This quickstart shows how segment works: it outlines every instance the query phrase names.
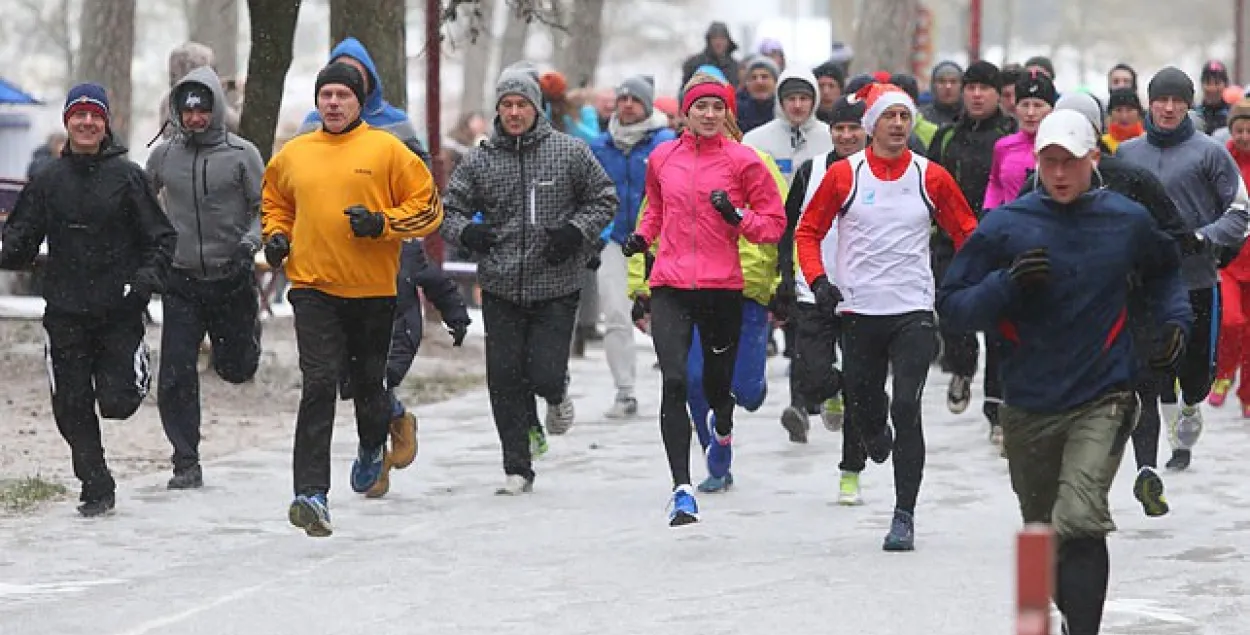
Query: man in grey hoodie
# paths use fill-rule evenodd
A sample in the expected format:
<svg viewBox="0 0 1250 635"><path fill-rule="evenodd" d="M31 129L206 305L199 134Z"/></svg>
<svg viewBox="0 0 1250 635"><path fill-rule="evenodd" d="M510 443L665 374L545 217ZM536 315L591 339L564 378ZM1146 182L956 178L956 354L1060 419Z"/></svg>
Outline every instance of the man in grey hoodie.
<svg viewBox="0 0 1250 635"><path fill-rule="evenodd" d="M173 476L167 485L171 489L188 489L202 486L199 448L201 419L197 362L200 343L207 332L211 340L213 365L219 377L236 385L250 380L256 372L260 354L260 325L253 262L260 245L259 215L264 164L254 144L226 130L226 95L214 70L201 66L187 74L171 90L170 113L175 135L155 148L147 160L147 171L161 197L178 237L170 276L162 296L164 312L158 390L159 409L164 429L173 449Z"/></svg>
<svg viewBox="0 0 1250 635"><path fill-rule="evenodd" d="M477 275L482 291L482 313L486 336L486 374L491 406L502 447L505 484L496 493L511 496L531 491L534 478L531 444L539 451L546 445L538 422L536 397L548 402L547 430L558 435L573 425L573 404L567 392L568 356L587 261L597 254L597 242L619 206L616 186L584 142L553 129L540 108L542 90L526 71L505 71L497 82L497 115L490 140L469 151L452 174L444 200L445 215L441 229L444 239L480 255ZM482 223L471 220L480 209Z"/></svg>
<svg viewBox="0 0 1250 635"><path fill-rule="evenodd" d="M1208 395L1214 376L1214 350L1220 321L1217 260L1228 260L1227 253L1239 251L1246 238L1248 215L1246 189L1234 160L1224 147L1196 129L1188 114L1196 92L1192 80L1180 70L1169 66L1156 73L1148 85L1149 115L1146 121L1146 135L1120 144L1116 155L1126 162L1149 170L1161 180L1198 245L1197 253L1183 258L1182 270L1196 319L1183 356L1174 374L1180 385L1183 403L1179 405L1172 378L1164 382L1163 407L1174 455L1165 465L1170 469L1187 469L1191 456L1191 449L1201 434L1203 422L1200 404Z"/></svg>

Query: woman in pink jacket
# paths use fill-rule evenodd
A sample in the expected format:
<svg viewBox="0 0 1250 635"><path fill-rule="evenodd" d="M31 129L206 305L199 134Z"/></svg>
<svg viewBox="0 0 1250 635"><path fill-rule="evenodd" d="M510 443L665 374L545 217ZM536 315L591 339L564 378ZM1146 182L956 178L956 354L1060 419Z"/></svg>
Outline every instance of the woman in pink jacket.
<svg viewBox="0 0 1250 635"><path fill-rule="evenodd" d="M1034 168L1036 161L1034 155L1034 139L1042 119L1051 112L1057 98L1056 90L1050 78L1042 72L1035 70L1024 73L1015 84L1016 96L1015 116L1019 125L1018 132L1001 138L994 146L990 175L982 208L983 214L1016 198L1020 191L1029 170Z"/></svg>
<svg viewBox="0 0 1250 635"><path fill-rule="evenodd" d="M777 243L786 226L784 206L773 178L755 151L723 135L729 95L724 84L692 81L685 89L681 109L687 120L687 128L678 139L661 144L648 159L645 190L650 206L636 233L630 236L623 250L627 256L646 251L658 235L661 239L650 276L652 321L651 330L663 380L660 425L674 486L668 515L671 527L697 522L698 512L690 477L691 424L687 407L686 367L694 326L699 328L704 357L703 389L713 413L715 441L709 449L709 462L730 460L734 403L731 386L741 326L744 278L740 267L739 236L756 243Z"/></svg>

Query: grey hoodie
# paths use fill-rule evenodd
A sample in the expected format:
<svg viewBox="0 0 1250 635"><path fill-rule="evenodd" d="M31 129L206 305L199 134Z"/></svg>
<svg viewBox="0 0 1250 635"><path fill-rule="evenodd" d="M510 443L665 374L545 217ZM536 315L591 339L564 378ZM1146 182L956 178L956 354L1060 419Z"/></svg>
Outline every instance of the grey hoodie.
<svg viewBox="0 0 1250 635"><path fill-rule="evenodd" d="M743 137L742 143L767 153L773 158L788 183L792 180L799 166L805 161L834 150L829 126L817 119L815 101L810 115L798 127L792 126L785 114L780 95L780 89L785 82L793 80L807 83L814 95L819 95L817 81L810 71L788 70L782 73L777 83L778 90L775 96L775 119L753 129Z"/></svg>
<svg viewBox="0 0 1250 635"><path fill-rule="evenodd" d="M1123 142L1117 149L1116 156L1128 163L1147 169L1158 177L1175 203L1187 228L1203 236L1212 243L1229 248L1237 248L1246 240L1249 202L1237 165L1225 148L1196 129L1189 138L1169 147L1156 146L1145 136ZM1189 290L1211 288L1219 281L1214 254L1195 254L1182 260L1182 272Z"/></svg>
<svg viewBox="0 0 1250 635"><path fill-rule="evenodd" d="M193 70L176 84L171 94L184 84L197 83L209 89L215 97L211 123L205 131L195 132L184 129L175 106L170 108L175 135L155 148L148 158L147 171L162 199L167 213L178 234L173 266L196 279L218 279L237 271L240 245L245 243L253 254L259 249L261 189L264 167L260 154L252 143L226 130L225 119L226 96L217 76L211 68L202 67Z"/></svg>

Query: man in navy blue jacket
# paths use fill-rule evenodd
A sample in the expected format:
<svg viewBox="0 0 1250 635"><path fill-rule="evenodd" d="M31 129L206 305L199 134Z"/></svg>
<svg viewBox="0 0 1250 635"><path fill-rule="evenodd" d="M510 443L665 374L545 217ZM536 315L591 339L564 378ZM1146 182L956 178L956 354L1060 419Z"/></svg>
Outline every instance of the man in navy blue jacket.
<svg viewBox="0 0 1250 635"><path fill-rule="evenodd" d="M1130 273L1139 277L1165 335L1148 359L1155 368L1171 368L1179 361L1194 318L1178 266L1180 257L1176 242L1160 231L1146 209L1122 195L1092 185L1098 154L1096 137L1087 120L1075 111L1052 112L1042 123L1035 142L1042 188L988 214L952 262L939 291L938 310L946 326L963 331L998 331L1007 341L1002 369L1005 399L999 413L1012 483L1025 523L1050 523L1059 539L1056 599L1069 635L1098 635L1109 575L1106 535L1114 529L1107 496L1140 409L1133 387L1137 361L1131 334L1125 327Z"/></svg>

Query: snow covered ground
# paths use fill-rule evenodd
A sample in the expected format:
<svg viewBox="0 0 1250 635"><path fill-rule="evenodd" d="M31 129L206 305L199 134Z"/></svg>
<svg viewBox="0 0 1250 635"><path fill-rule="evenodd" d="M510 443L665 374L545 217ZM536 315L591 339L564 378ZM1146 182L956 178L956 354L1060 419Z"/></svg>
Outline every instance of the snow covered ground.
<svg viewBox="0 0 1250 635"><path fill-rule="evenodd" d="M1003 462L987 444L976 408L956 418L944 409L945 380L934 372L925 405L929 460L917 518L918 551L908 554L884 554L879 547L893 505L889 467L870 467L863 480L866 506L851 509L834 506L839 439L817 425L809 446L790 445L776 420L786 395L783 361L773 361L770 402L758 413L739 416L735 491L700 497L703 523L670 530L664 515L669 485L655 415L619 424L601 418L614 392L599 350L574 365L578 423L539 464L535 494L514 499L491 495L502 477L497 443L484 391L423 409L419 463L394 477L391 496L376 502L352 495L345 481L355 442L350 420L341 414L335 448L334 537L315 541L288 525L290 445L262 447L208 464L204 491L167 493L164 473L122 482L118 512L107 520L79 520L70 503L57 504L33 516L0 520L0 635L296 634L638 634L676 631L706 634L1013 634L1015 505ZM1148 520L1130 495L1131 459L1112 494L1120 530L1112 539L1113 581L1104 632L1109 635L1229 635L1245 632L1250 620L1250 427L1231 409L1208 413L1208 430L1189 473L1167 476L1173 514ZM643 412L655 413L659 379L645 354L638 366Z"/></svg>

